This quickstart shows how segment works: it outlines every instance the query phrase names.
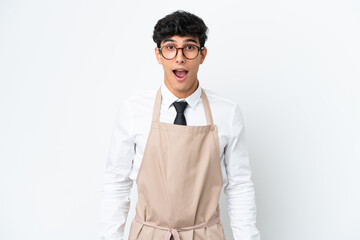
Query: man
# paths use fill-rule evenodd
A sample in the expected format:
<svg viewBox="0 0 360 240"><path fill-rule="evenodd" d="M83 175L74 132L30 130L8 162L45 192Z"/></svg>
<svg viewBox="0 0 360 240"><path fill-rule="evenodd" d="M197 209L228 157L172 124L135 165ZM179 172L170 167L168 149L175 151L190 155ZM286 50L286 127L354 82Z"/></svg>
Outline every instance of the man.
<svg viewBox="0 0 360 240"><path fill-rule="evenodd" d="M164 80L161 86L156 92L144 93L124 101L117 115L104 180L102 211L102 240L122 240L130 203L129 196L133 181L136 180L138 191L138 201L136 207L136 215L131 223L129 239L154 240L198 240L202 239L225 240L223 227L219 218L220 214L218 201L223 186L227 197L228 207L234 240L260 240L260 235L255 225L256 219L255 193L251 177L251 172L245 138L244 122L239 106L231 101L213 92L201 88L197 76L199 65L203 63L208 52L204 46L207 36L207 28L202 19L186 11L176 11L159 20L154 29L153 39L157 45L155 52L157 60L164 70Z"/></svg>

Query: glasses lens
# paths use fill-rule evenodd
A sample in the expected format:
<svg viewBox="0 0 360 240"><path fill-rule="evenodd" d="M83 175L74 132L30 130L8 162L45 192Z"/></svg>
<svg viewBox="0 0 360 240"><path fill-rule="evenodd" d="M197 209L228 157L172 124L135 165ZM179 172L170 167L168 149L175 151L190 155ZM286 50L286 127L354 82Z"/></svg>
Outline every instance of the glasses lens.
<svg viewBox="0 0 360 240"><path fill-rule="evenodd" d="M198 54L199 50L200 49L196 46L192 45L186 45L188 46L184 46L183 51L184 54L186 58L191 59L196 58Z"/></svg>
<svg viewBox="0 0 360 240"><path fill-rule="evenodd" d="M171 59L175 57L176 53L176 49L175 47L171 45L167 45L167 46L162 47L162 53L164 57L164 58L169 59Z"/></svg>

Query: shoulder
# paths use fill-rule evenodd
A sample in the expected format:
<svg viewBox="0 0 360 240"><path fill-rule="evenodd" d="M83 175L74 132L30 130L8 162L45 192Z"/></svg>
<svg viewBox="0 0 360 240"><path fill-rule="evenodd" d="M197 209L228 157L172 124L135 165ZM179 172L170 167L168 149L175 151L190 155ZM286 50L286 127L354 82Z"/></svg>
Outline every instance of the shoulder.
<svg viewBox="0 0 360 240"><path fill-rule="evenodd" d="M222 95L210 90L203 89L206 94L207 95L211 110L213 113L214 120L224 131L229 130L228 134L232 134L233 131L240 129L244 126L244 118L242 112L238 103Z"/></svg>
<svg viewBox="0 0 360 240"><path fill-rule="evenodd" d="M207 97L209 102L210 106L214 106L216 109L220 109L228 113L233 113L240 106L236 102L220 94L208 89L202 88L206 94Z"/></svg>
<svg viewBox="0 0 360 240"><path fill-rule="evenodd" d="M143 90L137 93L137 94L127 98L123 99L121 105L127 108L135 111L137 110L145 108L148 106L153 106L155 100L156 94L158 89L150 89L146 90Z"/></svg>

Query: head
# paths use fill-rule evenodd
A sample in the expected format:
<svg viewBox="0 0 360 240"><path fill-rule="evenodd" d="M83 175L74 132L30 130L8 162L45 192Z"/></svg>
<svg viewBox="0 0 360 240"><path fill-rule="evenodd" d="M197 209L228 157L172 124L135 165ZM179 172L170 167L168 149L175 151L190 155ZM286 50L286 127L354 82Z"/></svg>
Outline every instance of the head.
<svg viewBox="0 0 360 240"><path fill-rule="evenodd" d="M199 65L203 63L207 54L207 50L204 45L207 38L207 33L208 29L202 19L191 13L180 10L168 15L158 21L154 28L153 35L153 40L157 45L155 48L155 53L158 63L162 65L164 72L164 81L169 90L176 96L180 98L185 98L193 93L196 89L198 85L197 73L199 69ZM172 52L174 57L171 60L165 52L170 53ZM176 48L183 48L178 50L175 56ZM190 57L190 60L185 56Z"/></svg>

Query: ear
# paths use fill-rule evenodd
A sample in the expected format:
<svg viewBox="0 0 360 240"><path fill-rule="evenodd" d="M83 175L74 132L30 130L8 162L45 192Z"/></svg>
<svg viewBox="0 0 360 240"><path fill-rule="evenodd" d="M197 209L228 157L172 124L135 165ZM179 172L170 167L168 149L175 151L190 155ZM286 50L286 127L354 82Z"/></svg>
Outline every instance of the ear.
<svg viewBox="0 0 360 240"><path fill-rule="evenodd" d="M159 64L162 64L160 51L159 50L156 46L155 48L155 53L157 60Z"/></svg>
<svg viewBox="0 0 360 240"><path fill-rule="evenodd" d="M201 59L200 63L201 65L204 61L207 54L207 48L204 48L201 52Z"/></svg>

